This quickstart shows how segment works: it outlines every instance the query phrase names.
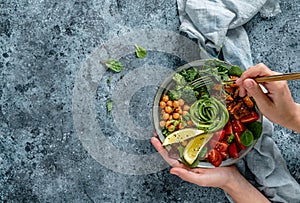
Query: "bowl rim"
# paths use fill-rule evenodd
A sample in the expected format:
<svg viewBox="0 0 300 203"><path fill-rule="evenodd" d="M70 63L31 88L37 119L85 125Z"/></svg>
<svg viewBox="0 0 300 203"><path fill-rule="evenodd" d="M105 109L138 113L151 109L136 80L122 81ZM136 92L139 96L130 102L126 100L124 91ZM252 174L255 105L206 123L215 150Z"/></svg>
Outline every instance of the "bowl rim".
<svg viewBox="0 0 300 203"><path fill-rule="evenodd" d="M172 80L173 75L178 72L185 69L196 66L198 68L208 62L213 62L217 64L219 63L220 64L228 66L226 67L230 67L235 66L227 62L217 59L199 59L201 60L197 60L189 62L181 66L180 66L165 77L163 81L161 82L155 95L154 98L152 110L152 116L154 128L158 137L161 142L163 142L165 138L161 132L159 124L160 120L159 119L159 115L158 110L160 109L159 104L161 97L165 91L166 91L168 86ZM224 166L228 166L232 165L236 163L242 159L252 150L259 139L260 139L261 135L258 139L254 140L252 144L245 149L240 151L239 153L239 157L237 158L229 158L223 161L219 167ZM208 168L215 168L215 166L208 162L206 162L200 161L198 165L195 167ZM257 107L256 108L257 112L258 112L260 117L258 121L262 123L263 123L263 117L260 111L259 111Z"/></svg>

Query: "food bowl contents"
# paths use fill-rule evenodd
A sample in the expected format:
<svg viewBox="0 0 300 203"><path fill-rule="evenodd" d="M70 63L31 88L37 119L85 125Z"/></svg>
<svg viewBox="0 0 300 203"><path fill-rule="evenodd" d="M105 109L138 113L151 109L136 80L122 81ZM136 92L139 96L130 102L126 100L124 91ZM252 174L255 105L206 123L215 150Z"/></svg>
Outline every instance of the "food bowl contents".
<svg viewBox="0 0 300 203"><path fill-rule="evenodd" d="M181 70L173 75L171 80L163 94L159 102L159 124L161 133L164 137L163 144L170 151L176 151L182 162L191 167L195 167L201 162L208 162L216 167L221 165L223 161L230 159L236 159L259 138L262 130L262 125L260 121L260 115L256 108L254 100L248 96L242 97L239 96L239 87L234 83L225 84L221 81L232 79L236 79L241 75L242 71L238 66L224 66L218 62L199 67L190 67ZM192 81L200 81L197 85Z"/></svg>

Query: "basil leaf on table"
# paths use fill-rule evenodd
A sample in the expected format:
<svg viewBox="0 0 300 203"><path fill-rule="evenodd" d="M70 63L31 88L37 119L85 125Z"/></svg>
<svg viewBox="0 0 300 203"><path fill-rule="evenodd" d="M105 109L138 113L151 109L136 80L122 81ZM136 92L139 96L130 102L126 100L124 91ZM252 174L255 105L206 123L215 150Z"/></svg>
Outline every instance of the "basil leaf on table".
<svg viewBox="0 0 300 203"><path fill-rule="evenodd" d="M147 53L146 49L140 46L136 45L135 46L135 51L138 58L145 58Z"/></svg>
<svg viewBox="0 0 300 203"><path fill-rule="evenodd" d="M110 101L107 101L106 105L107 109L107 112L110 113L112 109L112 102L113 104L112 100L108 100Z"/></svg>
<svg viewBox="0 0 300 203"><path fill-rule="evenodd" d="M123 68L123 66L118 60L111 58L104 62L104 63L107 67L108 68L115 72L121 72Z"/></svg>

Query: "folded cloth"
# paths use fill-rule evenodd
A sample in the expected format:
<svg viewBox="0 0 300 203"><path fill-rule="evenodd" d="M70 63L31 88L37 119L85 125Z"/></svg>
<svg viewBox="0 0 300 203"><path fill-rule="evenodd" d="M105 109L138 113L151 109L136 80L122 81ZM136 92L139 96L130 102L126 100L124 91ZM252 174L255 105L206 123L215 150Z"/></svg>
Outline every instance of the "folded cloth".
<svg viewBox="0 0 300 203"><path fill-rule="evenodd" d="M247 68L252 65L251 51L247 34L242 25L249 21L251 18L259 12L263 17L270 17L275 15L281 11L278 2L275 0L256 0L248 1L242 0L238 1L230 0L204 0L200 1L196 0L177 0L180 21L181 21L180 31L186 32L189 36L189 37L198 39L200 45L203 47L213 56L220 55L221 47L224 60L236 65L239 65L244 68Z"/></svg>
<svg viewBox="0 0 300 203"><path fill-rule="evenodd" d="M189 37L197 39L201 49L205 49L212 57L222 56L224 60L232 64L238 65L245 69L253 65L248 36L243 26L247 22L255 15L259 13L263 17L273 17L281 11L277 0L242 0L238 1L232 0L177 0L180 21L181 21L180 31L187 33ZM273 128L271 122L264 118L263 123L263 132L261 137L256 144L253 150L242 160L237 165L242 174L267 197L273 202L300 202L300 186L287 169L285 161L282 156L280 151L271 137L273 133ZM227 198L232 201L230 197Z"/></svg>

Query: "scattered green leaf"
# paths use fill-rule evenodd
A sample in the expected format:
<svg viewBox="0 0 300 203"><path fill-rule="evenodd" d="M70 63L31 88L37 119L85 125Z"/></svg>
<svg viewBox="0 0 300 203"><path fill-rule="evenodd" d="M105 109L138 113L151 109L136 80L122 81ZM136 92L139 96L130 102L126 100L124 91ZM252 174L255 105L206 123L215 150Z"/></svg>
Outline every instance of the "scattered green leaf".
<svg viewBox="0 0 300 203"><path fill-rule="evenodd" d="M140 46L136 45L135 46L135 51L138 58L145 58L147 53L146 49Z"/></svg>
<svg viewBox="0 0 300 203"><path fill-rule="evenodd" d="M112 100L108 100L110 101L107 101L106 105L107 109L107 112L110 113L112 109L112 102L113 104Z"/></svg>
<svg viewBox="0 0 300 203"><path fill-rule="evenodd" d="M108 68L115 72L121 72L123 68L123 65L118 60L111 58L104 62L104 63L107 67Z"/></svg>

